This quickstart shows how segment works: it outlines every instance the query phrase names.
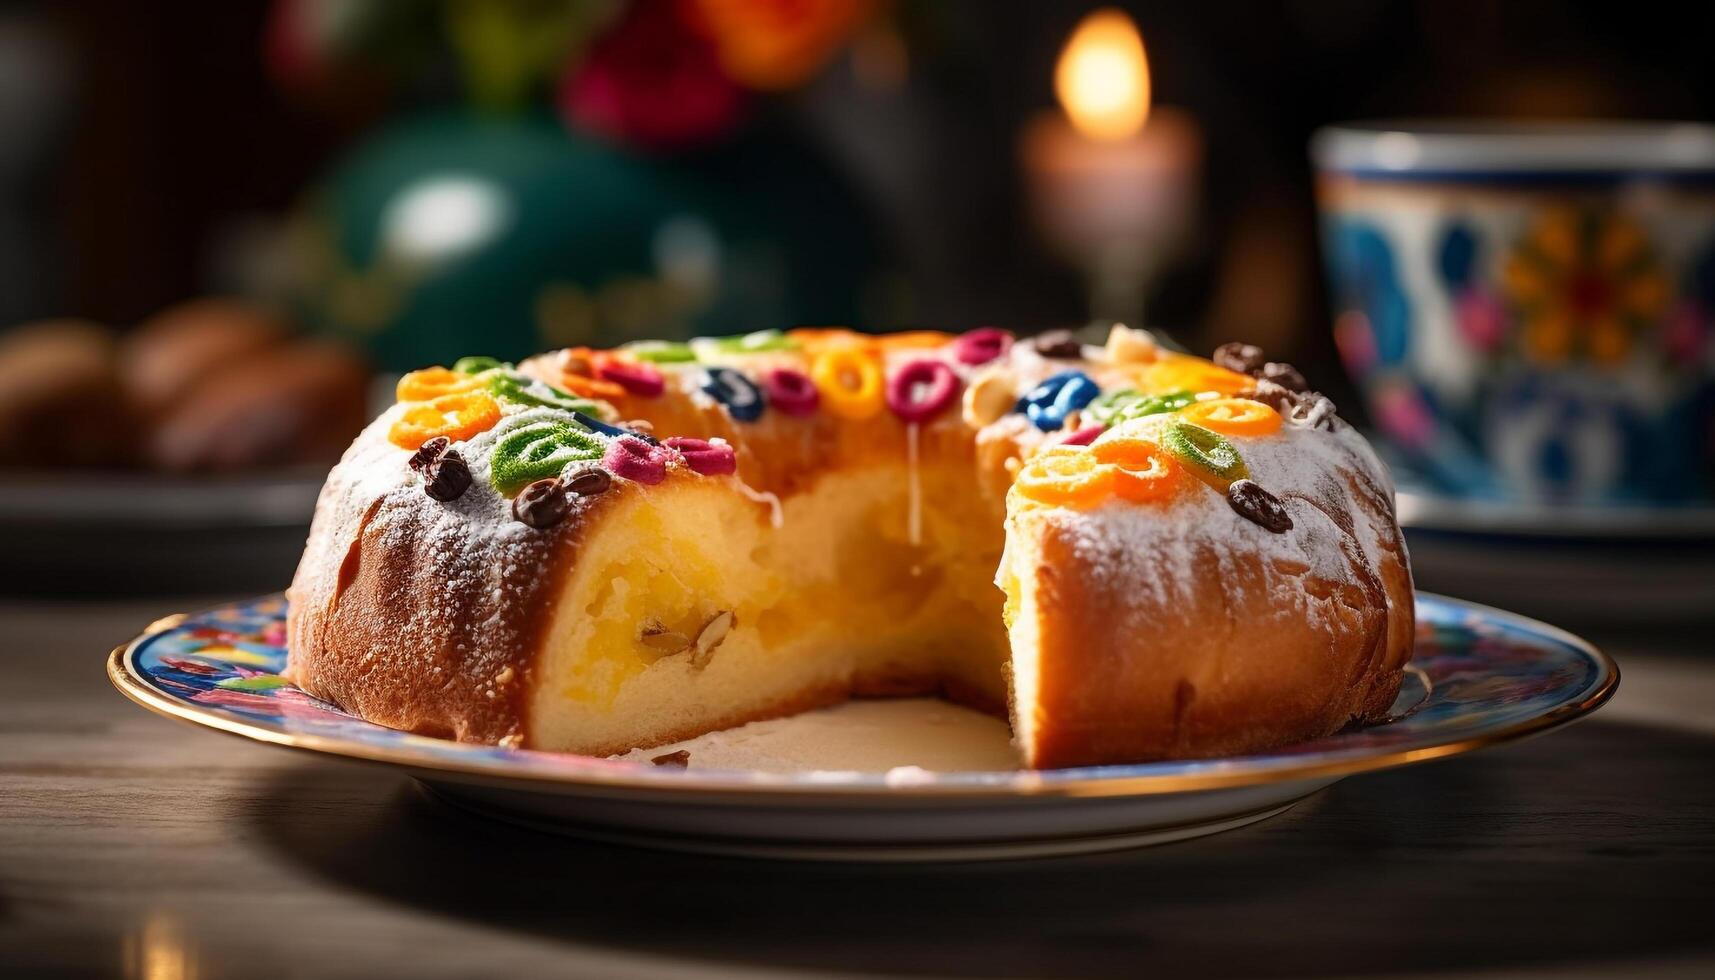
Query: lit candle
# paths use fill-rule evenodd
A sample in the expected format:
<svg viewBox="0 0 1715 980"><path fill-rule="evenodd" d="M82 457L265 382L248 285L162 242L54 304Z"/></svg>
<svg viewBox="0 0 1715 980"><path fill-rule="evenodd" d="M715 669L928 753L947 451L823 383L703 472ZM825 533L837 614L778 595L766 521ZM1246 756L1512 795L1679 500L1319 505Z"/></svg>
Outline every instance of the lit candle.
<svg viewBox="0 0 1715 980"><path fill-rule="evenodd" d="M1199 129L1189 113L1152 104L1147 54L1135 25L1124 12L1105 8L1085 16L1068 39L1056 66L1055 85L1061 111L1045 111L1031 120L1022 134L1021 153L1036 221L1049 242L1085 268L1091 279L1091 314L1099 318L1139 322L1147 284L1167 252L1187 230L1194 209L1202 147Z"/></svg>

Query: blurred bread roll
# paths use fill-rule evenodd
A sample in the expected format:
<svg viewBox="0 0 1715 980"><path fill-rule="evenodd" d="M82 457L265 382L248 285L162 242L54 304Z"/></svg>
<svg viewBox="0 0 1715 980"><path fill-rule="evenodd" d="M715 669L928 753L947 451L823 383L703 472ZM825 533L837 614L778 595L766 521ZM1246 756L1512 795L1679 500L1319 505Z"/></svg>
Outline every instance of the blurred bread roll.
<svg viewBox="0 0 1715 980"><path fill-rule="evenodd" d="M122 466L134 460L134 428L126 405L118 368L118 344L112 331L96 323L72 318L29 323L0 333L0 466L32 468L68 466Z"/></svg>
<svg viewBox="0 0 1715 980"><path fill-rule="evenodd" d="M203 298L174 305L145 320L122 342L121 371L130 399L146 417L157 417L187 398L196 385L257 352L284 344L292 332L288 324L270 311L249 302L225 298Z"/></svg>
<svg viewBox="0 0 1715 980"><path fill-rule="evenodd" d="M256 351L208 375L154 421L147 448L149 464L170 471L218 471L248 468L266 469L335 461L367 419L367 367L345 348L334 343L305 341Z"/></svg>

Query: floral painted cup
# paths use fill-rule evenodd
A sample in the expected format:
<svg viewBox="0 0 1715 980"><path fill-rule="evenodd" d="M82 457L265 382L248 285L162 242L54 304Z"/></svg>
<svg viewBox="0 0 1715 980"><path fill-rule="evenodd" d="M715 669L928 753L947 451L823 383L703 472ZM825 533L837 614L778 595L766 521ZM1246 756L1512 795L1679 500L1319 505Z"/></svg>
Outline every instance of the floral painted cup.
<svg viewBox="0 0 1715 980"><path fill-rule="evenodd" d="M1338 346L1376 425L1411 466L1445 492L1467 496L1594 504L1697 503L1715 495L1715 138L1715 127L1685 124L1603 123L1531 124L1430 123L1351 125L1322 130L1312 142Z"/></svg>

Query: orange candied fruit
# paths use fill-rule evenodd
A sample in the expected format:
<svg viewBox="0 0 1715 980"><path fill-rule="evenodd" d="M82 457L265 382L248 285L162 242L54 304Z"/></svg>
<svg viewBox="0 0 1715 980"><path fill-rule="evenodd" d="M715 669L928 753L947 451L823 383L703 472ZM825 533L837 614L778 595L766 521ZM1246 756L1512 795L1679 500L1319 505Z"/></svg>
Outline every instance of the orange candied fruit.
<svg viewBox="0 0 1715 980"><path fill-rule="evenodd" d="M1118 438L1098 443L1091 448L1090 453L1097 463L1113 470L1114 493L1121 498L1135 502L1145 502L1165 499L1183 485L1183 471L1171 454L1154 442L1133 438Z"/></svg>
<svg viewBox="0 0 1715 980"><path fill-rule="evenodd" d="M854 346L840 346L823 351L814 357L809 375L820 393L823 406L834 415L847 420L862 420L875 416L883 407L884 381L879 360L870 352Z"/></svg>
<svg viewBox="0 0 1715 980"><path fill-rule="evenodd" d="M483 382L473 376L437 366L409 372L399 379L396 389L397 400L401 402L427 402L443 396L470 392L483 387Z"/></svg>
<svg viewBox="0 0 1715 980"><path fill-rule="evenodd" d="M1015 481L1016 489L1027 498L1050 505L1082 507L1099 505L1114 493L1118 467L1099 464L1093 453L1084 448L1058 446L1043 451L1028 461L1020 470Z"/></svg>
<svg viewBox="0 0 1715 980"><path fill-rule="evenodd" d="M619 360L617 356L610 352L597 351L587 347L566 348L559 356L560 386L564 390L580 397L606 401L622 400L628 393L619 383L598 377L602 365L610 360Z"/></svg>
<svg viewBox="0 0 1715 980"><path fill-rule="evenodd" d="M953 341L953 335L942 331L918 330L876 335L873 339L880 350L887 351L939 348Z"/></svg>
<svg viewBox="0 0 1715 980"><path fill-rule="evenodd" d="M1226 369L1204 359L1182 355L1175 355L1146 365L1140 373L1140 387L1147 393L1178 391L1202 392L1213 391L1226 397L1254 387L1255 380L1243 374Z"/></svg>
<svg viewBox="0 0 1715 980"><path fill-rule="evenodd" d="M484 391L470 391L443 395L428 401L408 404L389 430L388 439L400 448L416 450L433 437L444 436L454 441L466 440L493 427L502 418L499 404Z"/></svg>
<svg viewBox="0 0 1715 980"><path fill-rule="evenodd" d="M1261 402L1243 398L1222 398L1194 403L1181 411L1181 416L1187 421L1224 435L1259 436L1273 434L1281 428L1282 418L1275 409Z"/></svg>
<svg viewBox="0 0 1715 980"><path fill-rule="evenodd" d="M627 393L624 387L616 382L587 376L567 373L561 375L561 385L566 391L581 397L611 402L623 399Z"/></svg>

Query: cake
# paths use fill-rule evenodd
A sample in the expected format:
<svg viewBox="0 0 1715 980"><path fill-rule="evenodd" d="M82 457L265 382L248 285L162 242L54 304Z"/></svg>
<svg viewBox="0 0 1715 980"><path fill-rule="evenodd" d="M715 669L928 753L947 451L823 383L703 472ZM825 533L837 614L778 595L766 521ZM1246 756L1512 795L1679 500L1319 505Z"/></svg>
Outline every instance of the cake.
<svg viewBox="0 0 1715 980"><path fill-rule="evenodd" d="M1042 768L1217 756L1261 750L1383 718L1397 694L1414 633L1410 572L1386 473L1367 444L1295 370L1241 344L1224 345L1211 361L1169 350L1145 332L1116 326L1103 346L1061 332L1018 342L1001 330L873 336L824 328L555 352L512 365L479 356L405 375L395 404L361 434L329 476L289 598L290 675L305 690L378 725L460 740L605 756L865 696L934 695L1009 717L1023 766Z"/></svg>

